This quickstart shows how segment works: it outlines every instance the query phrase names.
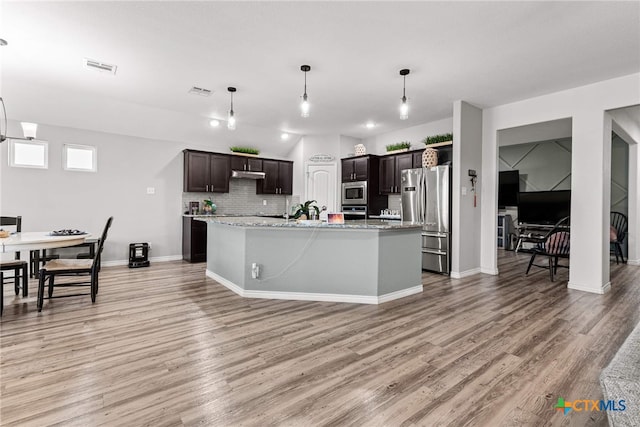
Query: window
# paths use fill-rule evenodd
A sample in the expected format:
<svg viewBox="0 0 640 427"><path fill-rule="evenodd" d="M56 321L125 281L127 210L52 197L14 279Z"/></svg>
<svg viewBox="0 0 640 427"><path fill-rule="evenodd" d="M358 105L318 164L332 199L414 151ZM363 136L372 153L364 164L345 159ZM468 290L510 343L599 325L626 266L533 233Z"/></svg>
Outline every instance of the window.
<svg viewBox="0 0 640 427"><path fill-rule="evenodd" d="M63 162L65 170L76 171L80 171L97 172L97 151L96 147L90 146L65 144L63 150Z"/></svg>
<svg viewBox="0 0 640 427"><path fill-rule="evenodd" d="M39 141L33 140L25 141L9 139L9 162L10 166L15 167L39 168L48 169L48 143L44 141Z"/></svg>

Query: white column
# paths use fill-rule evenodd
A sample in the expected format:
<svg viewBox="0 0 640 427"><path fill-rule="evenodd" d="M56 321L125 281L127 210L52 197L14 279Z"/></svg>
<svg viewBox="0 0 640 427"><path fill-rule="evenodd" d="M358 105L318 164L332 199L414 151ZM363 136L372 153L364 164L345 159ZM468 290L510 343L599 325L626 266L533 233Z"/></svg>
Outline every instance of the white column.
<svg viewBox="0 0 640 427"><path fill-rule="evenodd" d="M570 271L568 288L602 294L609 290L609 239L611 139L612 122L610 116L597 108L577 112L573 117L572 126L572 166L571 233Z"/></svg>
<svg viewBox="0 0 640 427"><path fill-rule="evenodd" d="M454 139L453 144L452 223L450 228L452 235L452 261L451 278L461 278L480 272L481 230L481 200L480 195L482 164L482 110L464 101L454 101L453 126ZM476 206L474 206L474 195L468 173L469 169L475 170L478 177L476 188Z"/></svg>
<svg viewBox="0 0 640 427"><path fill-rule="evenodd" d="M638 169L640 166L640 154L639 143L629 144L629 171L628 194L628 242L628 263L632 265L640 265L640 240L639 236L640 230L640 172Z"/></svg>

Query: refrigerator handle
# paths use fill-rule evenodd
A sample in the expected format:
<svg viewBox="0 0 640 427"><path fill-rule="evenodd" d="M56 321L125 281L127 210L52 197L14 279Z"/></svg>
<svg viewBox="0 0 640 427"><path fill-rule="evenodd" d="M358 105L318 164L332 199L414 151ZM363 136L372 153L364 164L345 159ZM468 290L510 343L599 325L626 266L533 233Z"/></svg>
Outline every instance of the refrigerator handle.
<svg viewBox="0 0 640 427"><path fill-rule="evenodd" d="M422 224L424 225L426 218L426 171L423 167L420 177L420 186L421 190L419 194L419 207L420 205L419 217Z"/></svg>

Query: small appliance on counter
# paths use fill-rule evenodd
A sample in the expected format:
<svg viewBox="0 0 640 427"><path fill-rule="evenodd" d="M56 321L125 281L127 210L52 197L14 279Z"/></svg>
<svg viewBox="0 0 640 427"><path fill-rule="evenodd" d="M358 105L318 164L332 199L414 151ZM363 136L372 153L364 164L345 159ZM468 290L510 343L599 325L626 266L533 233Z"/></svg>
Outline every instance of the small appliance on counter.
<svg viewBox="0 0 640 427"><path fill-rule="evenodd" d="M451 262L450 257L450 231L449 227L451 211L450 207L451 197L451 166L436 166L429 168L411 169L403 170L401 176L401 216L404 221L423 225L422 236L422 269L449 274Z"/></svg>

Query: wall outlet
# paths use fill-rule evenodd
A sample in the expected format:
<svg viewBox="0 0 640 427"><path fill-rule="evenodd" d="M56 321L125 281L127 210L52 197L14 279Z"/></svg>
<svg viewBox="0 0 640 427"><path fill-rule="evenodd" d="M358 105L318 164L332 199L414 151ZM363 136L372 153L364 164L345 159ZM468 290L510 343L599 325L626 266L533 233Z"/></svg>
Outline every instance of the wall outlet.
<svg viewBox="0 0 640 427"><path fill-rule="evenodd" d="M255 279L259 278L260 268L259 264L256 263L252 263L252 278Z"/></svg>
<svg viewBox="0 0 640 427"><path fill-rule="evenodd" d="M263 201L263 206L266 206L267 205L267 201L268 200L264 199L263 199L262 203Z"/></svg>

